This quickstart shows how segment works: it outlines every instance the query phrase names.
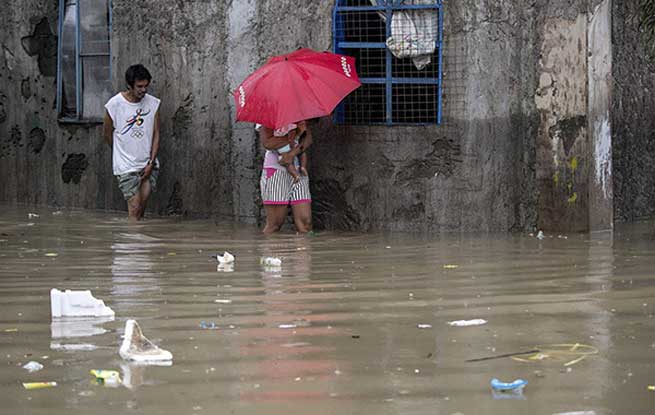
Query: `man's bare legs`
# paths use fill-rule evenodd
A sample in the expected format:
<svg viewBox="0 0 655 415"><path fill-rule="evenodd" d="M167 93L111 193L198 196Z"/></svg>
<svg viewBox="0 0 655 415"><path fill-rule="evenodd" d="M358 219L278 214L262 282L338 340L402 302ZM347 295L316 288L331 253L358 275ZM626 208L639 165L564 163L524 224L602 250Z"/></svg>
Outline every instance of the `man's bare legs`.
<svg viewBox="0 0 655 415"><path fill-rule="evenodd" d="M292 213L295 226L298 233L306 233L311 231L312 229L311 203L304 203L302 204L292 205Z"/></svg>
<svg viewBox="0 0 655 415"><path fill-rule="evenodd" d="M142 180L138 191L132 198L128 200L128 220L131 222L135 222L142 219L145 211L147 201L151 193L151 186L149 180L145 179Z"/></svg>
<svg viewBox="0 0 655 415"><path fill-rule="evenodd" d="M151 194L152 189L149 178L147 179L143 179L140 186L139 190L140 198L140 214L139 219L143 219L146 207L147 202Z"/></svg>
<svg viewBox="0 0 655 415"><path fill-rule="evenodd" d="M140 217L141 197L138 191L132 198L127 201L128 211L128 221L131 223L138 221Z"/></svg>
<svg viewBox="0 0 655 415"><path fill-rule="evenodd" d="M263 233L269 235L279 230L283 225L287 215L288 209L288 205L263 205L266 213L266 224Z"/></svg>

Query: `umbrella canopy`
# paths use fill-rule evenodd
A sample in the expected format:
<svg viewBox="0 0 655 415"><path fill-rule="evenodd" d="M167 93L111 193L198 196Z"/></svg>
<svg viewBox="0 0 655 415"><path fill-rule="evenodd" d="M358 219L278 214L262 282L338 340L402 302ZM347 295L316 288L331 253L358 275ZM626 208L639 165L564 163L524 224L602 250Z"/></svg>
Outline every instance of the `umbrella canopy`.
<svg viewBox="0 0 655 415"><path fill-rule="evenodd" d="M355 58L326 52L319 52L309 49L300 49L289 54L272 57L268 62L245 79L233 94L237 110L236 119L240 121L248 121L262 124L273 129L280 128L288 124L308 119L329 115L344 97L361 85L355 69Z"/></svg>

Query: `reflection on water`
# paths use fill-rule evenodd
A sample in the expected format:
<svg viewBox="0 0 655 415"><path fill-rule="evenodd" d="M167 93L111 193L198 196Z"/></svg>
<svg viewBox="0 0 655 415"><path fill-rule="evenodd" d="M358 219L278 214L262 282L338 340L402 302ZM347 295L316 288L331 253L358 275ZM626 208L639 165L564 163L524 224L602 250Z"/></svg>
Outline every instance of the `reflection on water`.
<svg viewBox="0 0 655 415"><path fill-rule="evenodd" d="M56 216L44 208L30 219L22 210L5 207L0 215L0 358L4 359L0 388L6 413L65 414L92 407L94 414L138 413L175 414L233 413L260 414L352 413L357 414L551 414L584 410L599 414L651 414L655 398L651 390L655 344L653 314L655 248L651 223L622 226L615 234L551 235L541 241L526 235L430 236L325 233L312 238L286 234L265 238L253 227L198 221L151 220L129 227L122 216L70 210ZM50 321L49 289L54 288L91 291L116 312L115 320ZM175 355L171 366L140 366L121 361L118 352L126 319L136 318L148 338ZM543 350L539 355L469 362L465 360L529 350L541 345L573 344L572 357ZM493 377L508 382L521 378L529 381L522 394L494 394L488 384ZM119 370L124 387L105 388L89 377L90 369ZM58 388L26 391L19 382L58 381ZM220 268L212 255L228 251L236 256L234 266ZM450 327L447 321L486 319L482 326ZM41 372L27 373L21 366L32 359L45 365ZM261 266L262 257L281 258L281 267ZM586 350L599 351L579 360L575 356Z"/></svg>
<svg viewBox="0 0 655 415"><path fill-rule="evenodd" d="M51 336L53 339L64 338L70 338L94 336L106 333L109 331L102 327L102 324L114 321L114 316L110 317L99 317L90 319L86 318L61 318L52 320L50 325L51 329Z"/></svg>
<svg viewBox="0 0 655 415"><path fill-rule="evenodd" d="M112 252L112 263L111 268L113 288L112 286L112 295L118 297L134 297L140 294L147 295L148 291L159 291L158 280L153 270L154 264L152 256L155 251L162 248L163 244L159 243L157 238L137 232L127 232L118 232L113 234L113 242L110 248Z"/></svg>

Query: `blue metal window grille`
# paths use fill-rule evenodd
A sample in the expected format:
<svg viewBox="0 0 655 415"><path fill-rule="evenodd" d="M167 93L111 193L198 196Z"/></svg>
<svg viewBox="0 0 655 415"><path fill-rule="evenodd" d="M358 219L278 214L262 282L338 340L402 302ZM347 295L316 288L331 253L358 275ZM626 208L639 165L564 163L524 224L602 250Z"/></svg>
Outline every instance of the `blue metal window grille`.
<svg viewBox="0 0 655 415"><path fill-rule="evenodd" d="M110 42L111 24L111 0L59 0L58 56L57 75L57 111L60 122L101 122L104 115L104 104L112 95Z"/></svg>
<svg viewBox="0 0 655 415"><path fill-rule="evenodd" d="M333 42L334 52L355 57L358 74L362 83L361 87L345 98L335 111L335 122L346 124L440 124L442 115L442 71L443 9L442 0L337 0L333 13Z"/></svg>

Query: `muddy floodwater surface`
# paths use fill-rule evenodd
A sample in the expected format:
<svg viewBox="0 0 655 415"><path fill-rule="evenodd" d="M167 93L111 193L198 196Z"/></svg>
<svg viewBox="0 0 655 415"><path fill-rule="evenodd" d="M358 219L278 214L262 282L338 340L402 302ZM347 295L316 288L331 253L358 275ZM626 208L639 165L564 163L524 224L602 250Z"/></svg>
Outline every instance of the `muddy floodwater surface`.
<svg viewBox="0 0 655 415"><path fill-rule="evenodd" d="M256 227L204 220L151 219L129 227L124 215L81 211L3 207L0 221L0 413L13 414L283 414L556 414L574 412L589 414L654 414L655 406L655 223L620 225L613 233L545 235L543 240L527 235L423 235L322 232L312 236L296 236L289 232L265 238ZM51 321L49 289L89 290L115 311L115 317L88 321ZM135 318L148 338L174 355L171 366L140 366L124 362L118 353L126 320ZM119 371L121 385L100 385L88 372L94 368ZM529 382L521 392L498 392L489 386L493 377L508 383L520 378ZM237 258L232 266L218 268L214 255L227 250ZM28 391L21 383L55 381L56 387ZM262 257L281 258L280 268L261 265ZM21 367L32 360L45 366L32 374ZM466 361L520 352L531 352L518 356Z"/></svg>

